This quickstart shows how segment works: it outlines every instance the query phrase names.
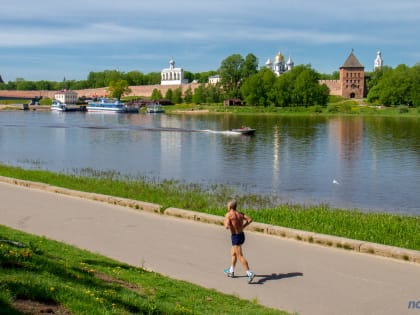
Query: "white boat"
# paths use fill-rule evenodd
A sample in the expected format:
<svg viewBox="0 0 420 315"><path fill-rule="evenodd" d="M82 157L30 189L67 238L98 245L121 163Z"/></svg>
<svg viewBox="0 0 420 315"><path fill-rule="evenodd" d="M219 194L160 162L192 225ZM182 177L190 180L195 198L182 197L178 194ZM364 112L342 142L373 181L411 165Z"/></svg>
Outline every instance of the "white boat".
<svg viewBox="0 0 420 315"><path fill-rule="evenodd" d="M101 98L97 101L95 101L89 102L86 108L88 112L104 112L119 113L123 113L138 112L138 108L133 106L127 106L122 102L118 100L113 100L105 98Z"/></svg>
<svg viewBox="0 0 420 315"><path fill-rule="evenodd" d="M54 99L51 106L51 110L56 111L66 112L69 111L77 111L81 110L81 107L79 105L73 104L69 104L63 103L58 100Z"/></svg>
<svg viewBox="0 0 420 315"><path fill-rule="evenodd" d="M164 109L163 109L162 105L156 103L154 104L148 105L146 110L148 114L149 113L164 113Z"/></svg>
<svg viewBox="0 0 420 315"><path fill-rule="evenodd" d="M243 127L241 128L235 129L231 129L232 132L241 133L239 134L248 135L253 135L256 131L257 130L249 127Z"/></svg>

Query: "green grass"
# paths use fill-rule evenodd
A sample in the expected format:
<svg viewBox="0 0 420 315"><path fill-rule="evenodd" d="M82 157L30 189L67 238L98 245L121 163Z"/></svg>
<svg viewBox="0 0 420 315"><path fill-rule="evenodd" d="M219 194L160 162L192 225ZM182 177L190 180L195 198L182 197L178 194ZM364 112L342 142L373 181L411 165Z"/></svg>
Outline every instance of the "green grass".
<svg viewBox="0 0 420 315"><path fill-rule="evenodd" d="M19 104L21 107L21 104L27 104L31 101L27 99L11 99L9 100L0 100L0 104L3 105L14 105Z"/></svg>
<svg viewBox="0 0 420 315"><path fill-rule="evenodd" d="M321 206L304 207L292 205L283 205L274 209L252 210L246 212L257 221L277 225L308 231L354 239L404 248L420 250L420 216L403 216L381 213L365 213L360 211L354 210L332 209L327 206L319 205Z"/></svg>
<svg viewBox="0 0 420 315"><path fill-rule="evenodd" d="M58 242L14 230L0 225L0 314L22 314L13 303L17 300L37 301L51 308L60 306L72 314L228 314L287 314L277 310L269 309L251 301L242 300L234 296L221 293L182 281L174 280L156 273L132 266Z"/></svg>
<svg viewBox="0 0 420 315"><path fill-rule="evenodd" d="M175 113L178 111L193 110L207 110L211 113L226 113L246 115L253 115L257 114L264 115L313 115L334 116L338 115L343 116L351 115L372 116L392 116L415 117L419 117L420 112L420 108L412 108L398 106L392 107L375 106L371 104L367 104L362 100L346 99L346 98L330 96L327 106L321 106L317 105L308 107L302 106L279 107L271 106L225 106L222 104L177 104L173 106L165 106L165 113Z"/></svg>
<svg viewBox="0 0 420 315"><path fill-rule="evenodd" d="M232 190L223 186L204 187L196 184L185 184L175 181L166 180L162 181L144 178L131 179L127 178L121 178L117 172L102 172L86 169L75 175L60 174L41 170L30 170L2 165L0 163L0 175L15 178L40 182L81 191L92 192L160 204L163 208L174 207L224 216L227 201L232 198L236 198L242 210L252 216L254 221L264 223L354 239L410 249L420 250L420 216L406 216L381 213L366 213L353 209L334 209L324 205L307 206L291 204L279 204L267 197L249 194L239 195Z"/></svg>

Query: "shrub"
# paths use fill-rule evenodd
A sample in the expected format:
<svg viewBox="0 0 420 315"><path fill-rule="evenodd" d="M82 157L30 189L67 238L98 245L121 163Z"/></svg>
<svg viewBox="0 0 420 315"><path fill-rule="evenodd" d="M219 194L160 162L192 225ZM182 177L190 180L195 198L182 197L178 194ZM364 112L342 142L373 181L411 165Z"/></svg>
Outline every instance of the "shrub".
<svg viewBox="0 0 420 315"><path fill-rule="evenodd" d="M338 105L330 104L329 106L328 104L327 111L330 113L335 113L339 112L339 108Z"/></svg>
<svg viewBox="0 0 420 315"><path fill-rule="evenodd" d="M314 105L316 106L312 106L309 108L310 112L317 113L322 113L323 111L323 107L320 105Z"/></svg>
<svg viewBox="0 0 420 315"><path fill-rule="evenodd" d="M402 105L401 104L398 108L398 112L401 113L408 113L409 111L409 110L408 106Z"/></svg>
<svg viewBox="0 0 420 315"><path fill-rule="evenodd" d="M341 108L343 112L347 113L351 113L352 109L352 105L348 103L344 103L342 106L342 108Z"/></svg>

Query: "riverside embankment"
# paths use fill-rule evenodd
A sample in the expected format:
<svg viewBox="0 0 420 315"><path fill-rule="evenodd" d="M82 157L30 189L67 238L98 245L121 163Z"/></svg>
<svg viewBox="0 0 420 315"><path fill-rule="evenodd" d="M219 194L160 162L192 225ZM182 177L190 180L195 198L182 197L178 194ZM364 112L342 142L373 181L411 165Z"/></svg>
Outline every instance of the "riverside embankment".
<svg viewBox="0 0 420 315"><path fill-rule="evenodd" d="M141 266L180 279L252 300L256 300L261 304L301 314L404 314L409 312L410 301L418 300L420 269L418 264L330 247L316 245L248 230L244 250L252 268L256 273L253 285L248 285L239 266L234 279L226 278L222 271L229 263L229 234L220 224L205 224L198 222L193 213L172 209L166 209L166 215L161 215L161 206L93 194L85 195L51 186L11 180L13 184L0 183L0 214L2 224L21 230L72 244L136 266ZM217 223L219 218L211 216L202 216L200 220L213 220ZM189 214L195 221L177 218Z"/></svg>
<svg viewBox="0 0 420 315"><path fill-rule="evenodd" d="M412 250L369 242L305 231L267 224L255 222L247 229L250 231L279 237L292 239L309 243L370 254L413 262L420 264L420 251ZM114 205L122 206L153 213L196 221L197 222L214 224L222 226L224 218L220 216L199 212L171 207L163 208L163 206L158 204L107 195L78 191L36 182L22 180L0 176L0 182L21 186L29 188L39 189L50 192L102 202Z"/></svg>

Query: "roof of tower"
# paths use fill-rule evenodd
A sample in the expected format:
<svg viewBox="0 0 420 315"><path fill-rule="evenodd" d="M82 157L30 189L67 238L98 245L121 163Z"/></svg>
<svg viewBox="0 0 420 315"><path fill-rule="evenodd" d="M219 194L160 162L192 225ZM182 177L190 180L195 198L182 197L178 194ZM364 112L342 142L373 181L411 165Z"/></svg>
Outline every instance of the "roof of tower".
<svg viewBox="0 0 420 315"><path fill-rule="evenodd" d="M276 55L275 60L275 62L284 61L284 57L282 53L280 52Z"/></svg>
<svg viewBox="0 0 420 315"><path fill-rule="evenodd" d="M344 63L341 67L342 68L364 68L364 67L355 56L352 51L345 62Z"/></svg>

